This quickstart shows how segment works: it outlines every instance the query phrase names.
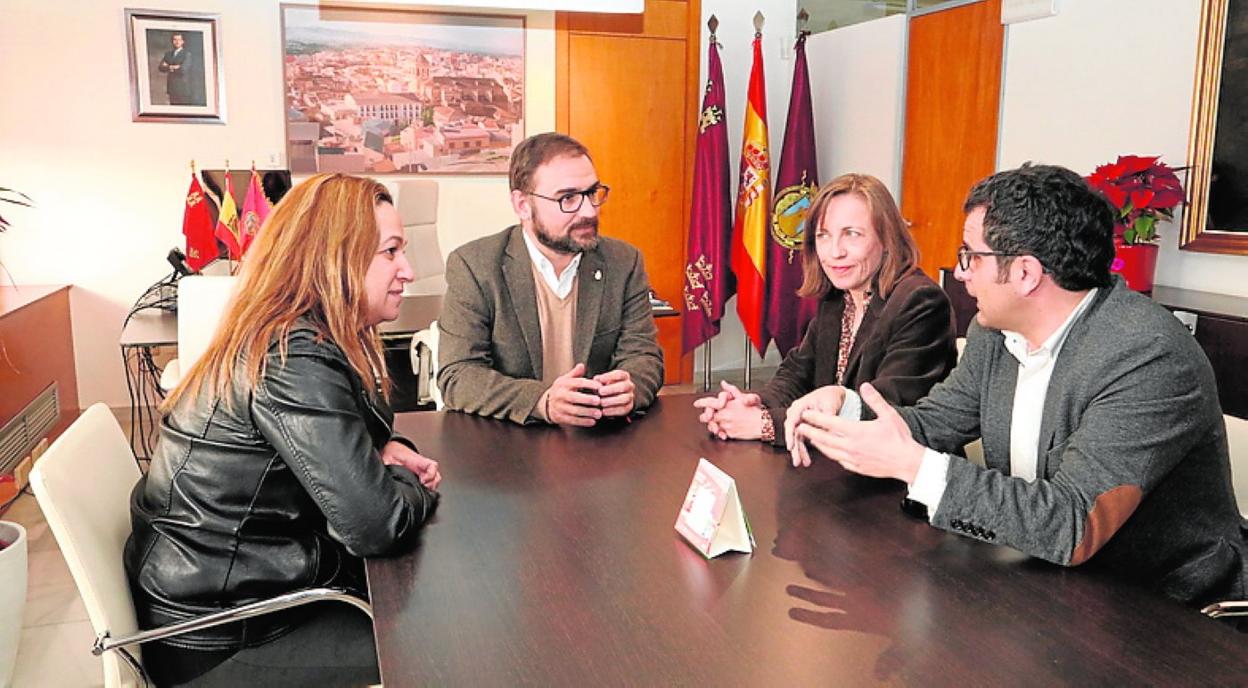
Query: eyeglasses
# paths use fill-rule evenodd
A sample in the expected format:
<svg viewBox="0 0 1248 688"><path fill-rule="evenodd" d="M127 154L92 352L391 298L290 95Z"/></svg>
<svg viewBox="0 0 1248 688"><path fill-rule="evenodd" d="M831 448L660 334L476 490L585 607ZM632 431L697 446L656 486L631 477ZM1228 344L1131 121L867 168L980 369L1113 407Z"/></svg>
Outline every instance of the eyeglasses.
<svg viewBox="0 0 1248 688"><path fill-rule="evenodd" d="M1017 253L984 251L973 251L965 246L960 246L957 251L957 262L962 271L970 271L971 257L989 256L1016 257L1024 254Z"/></svg>
<svg viewBox="0 0 1248 688"><path fill-rule="evenodd" d="M557 197L551 197L532 192L527 192L533 196L558 203L560 210L565 213L574 213L580 210L585 200L588 199L591 205L596 208L601 206L607 199L610 190L608 186L598 183L584 190L567 193Z"/></svg>

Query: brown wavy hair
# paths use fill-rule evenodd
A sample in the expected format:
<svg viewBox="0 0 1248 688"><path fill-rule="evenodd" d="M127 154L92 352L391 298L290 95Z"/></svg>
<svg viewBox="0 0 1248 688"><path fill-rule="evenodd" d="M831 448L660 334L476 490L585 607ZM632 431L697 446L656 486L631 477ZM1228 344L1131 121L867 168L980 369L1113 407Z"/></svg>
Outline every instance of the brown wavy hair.
<svg viewBox="0 0 1248 688"><path fill-rule="evenodd" d="M822 299L836 289L820 264L816 248L817 229L832 199L843 194L856 194L867 206L876 233L883 246L882 262L873 279L873 291L885 298L899 280L916 266L919 258L918 249L892 195L878 178L867 174L849 173L837 177L820 188L807 215L802 248L803 282L797 293L800 297Z"/></svg>
<svg viewBox="0 0 1248 688"><path fill-rule="evenodd" d="M288 336L298 318L307 317L322 336L337 345L366 386L387 399L389 385L380 338L375 326L366 325L367 305L364 280L380 239L374 208L381 203L394 203L386 188L375 180L339 174L318 174L291 189L264 222L246 256L233 296L207 349L161 406L166 414L184 394L197 394L206 384L226 403L240 371L247 385L254 387L267 370L269 345L277 341L281 362L286 362Z"/></svg>

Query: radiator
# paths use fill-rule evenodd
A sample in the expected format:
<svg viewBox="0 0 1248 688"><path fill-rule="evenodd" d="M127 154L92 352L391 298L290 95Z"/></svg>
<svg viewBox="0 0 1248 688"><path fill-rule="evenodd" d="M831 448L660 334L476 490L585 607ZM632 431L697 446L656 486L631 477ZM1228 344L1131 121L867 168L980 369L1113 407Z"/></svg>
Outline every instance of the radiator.
<svg viewBox="0 0 1248 688"><path fill-rule="evenodd" d="M59 396L57 384L54 382L46 388L11 420L0 429L0 475L10 473L24 457L28 455L40 440L44 438L55 424L59 416Z"/></svg>

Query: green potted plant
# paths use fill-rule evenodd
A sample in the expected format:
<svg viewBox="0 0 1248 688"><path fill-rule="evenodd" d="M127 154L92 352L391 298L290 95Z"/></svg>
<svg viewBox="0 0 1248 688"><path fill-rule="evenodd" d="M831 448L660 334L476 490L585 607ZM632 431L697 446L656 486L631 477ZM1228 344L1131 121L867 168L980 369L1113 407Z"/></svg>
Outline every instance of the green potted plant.
<svg viewBox="0 0 1248 688"><path fill-rule="evenodd" d="M1116 254L1112 270L1121 274L1131 289L1150 293L1153 287L1158 250L1157 224L1159 220L1172 220L1174 210L1184 199L1184 190L1176 172L1180 170L1160 162L1160 156L1144 156L1126 155L1118 157L1116 162L1099 166L1087 179L1088 183L1105 197L1116 210L1115 239Z"/></svg>

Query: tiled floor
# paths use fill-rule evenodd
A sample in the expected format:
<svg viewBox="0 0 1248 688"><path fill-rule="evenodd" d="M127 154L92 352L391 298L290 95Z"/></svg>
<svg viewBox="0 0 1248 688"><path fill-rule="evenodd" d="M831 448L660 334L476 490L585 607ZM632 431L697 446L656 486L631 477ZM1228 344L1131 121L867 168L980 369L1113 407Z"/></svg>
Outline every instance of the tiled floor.
<svg viewBox="0 0 1248 688"><path fill-rule="evenodd" d="M28 535L28 587L21 638L12 685L16 688L77 688L103 685L102 662L91 654L94 635L84 607L65 562L33 496L25 494L1 518L24 525Z"/></svg>

